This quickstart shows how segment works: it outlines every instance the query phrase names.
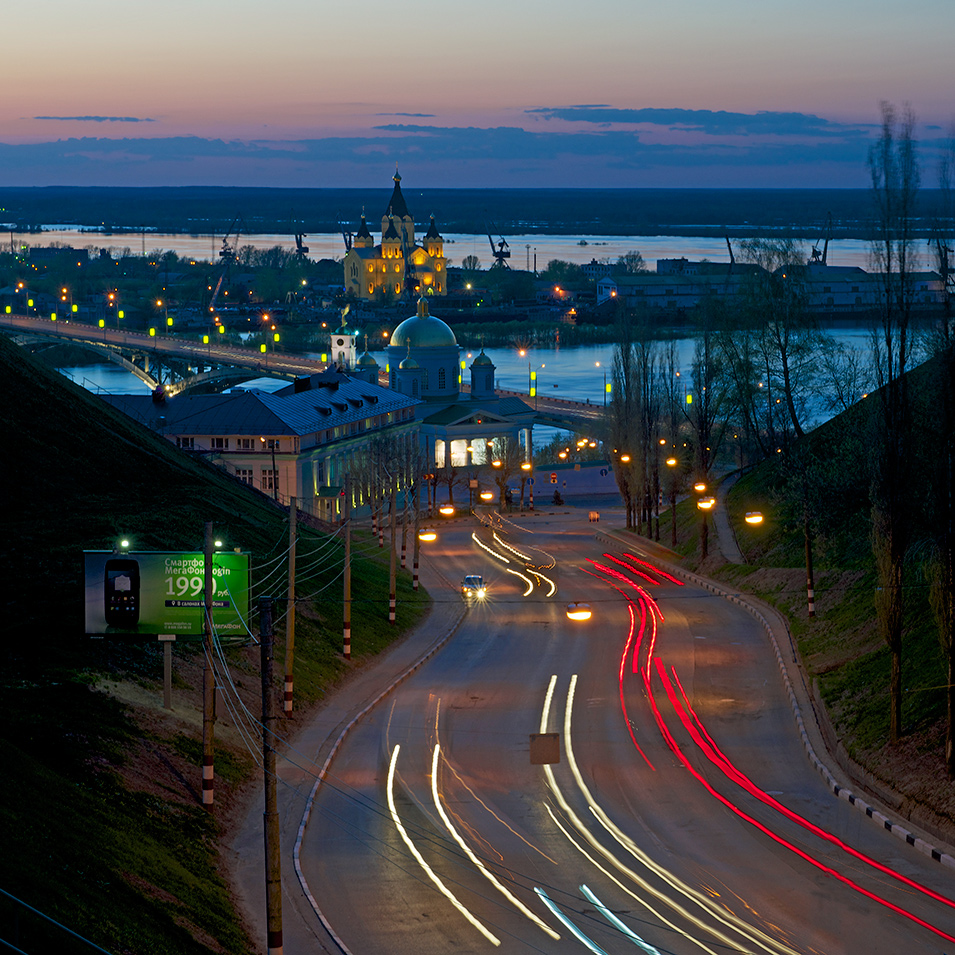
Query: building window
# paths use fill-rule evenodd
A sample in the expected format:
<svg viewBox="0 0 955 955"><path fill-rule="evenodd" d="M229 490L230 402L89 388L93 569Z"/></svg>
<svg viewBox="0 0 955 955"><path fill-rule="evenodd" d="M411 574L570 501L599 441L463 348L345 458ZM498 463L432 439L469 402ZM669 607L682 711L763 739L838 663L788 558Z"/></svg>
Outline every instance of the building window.
<svg viewBox="0 0 955 955"><path fill-rule="evenodd" d="M265 439L265 447L269 450L281 451L280 443L280 439Z"/></svg>
<svg viewBox="0 0 955 955"><path fill-rule="evenodd" d="M438 371L438 387L440 391L446 388L446 372L445 368L441 367Z"/></svg>
<svg viewBox="0 0 955 955"><path fill-rule="evenodd" d="M229 438L213 437L211 440L211 446L213 450L229 450Z"/></svg>
<svg viewBox="0 0 955 955"><path fill-rule="evenodd" d="M176 440L177 447L189 450L194 450L194 437L177 437Z"/></svg>
<svg viewBox="0 0 955 955"><path fill-rule="evenodd" d="M252 469L236 469L236 477L242 482L248 485L253 485L253 473Z"/></svg>
<svg viewBox="0 0 955 955"><path fill-rule="evenodd" d="M237 438L236 445L238 450L253 450L253 438Z"/></svg>
<svg viewBox="0 0 955 955"><path fill-rule="evenodd" d="M261 490L270 492L278 490L278 470L262 469L261 474Z"/></svg>

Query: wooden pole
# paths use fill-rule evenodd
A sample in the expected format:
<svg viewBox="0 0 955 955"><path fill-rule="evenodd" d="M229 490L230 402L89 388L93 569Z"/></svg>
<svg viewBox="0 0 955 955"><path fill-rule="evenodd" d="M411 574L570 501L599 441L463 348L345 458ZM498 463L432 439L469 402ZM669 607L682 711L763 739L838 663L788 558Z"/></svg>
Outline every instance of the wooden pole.
<svg viewBox="0 0 955 955"><path fill-rule="evenodd" d="M296 499L293 495L290 499L289 516L289 554L288 609L286 623L285 681L284 690L284 714L287 719L291 716L293 707L293 673L295 633L295 585L296 563L297 521L297 504Z"/></svg>
<svg viewBox="0 0 955 955"><path fill-rule="evenodd" d="M420 543L419 535L420 529L420 480L416 480L413 490L414 524L413 557L413 591L419 590L419 565Z"/></svg>
<svg viewBox="0 0 955 955"><path fill-rule="evenodd" d="M204 655L203 680L203 753L202 776L202 804L211 810L214 800L214 734L215 712L215 678L212 664L213 656L212 616L213 604L213 523L208 521L205 525L204 544Z"/></svg>
<svg viewBox="0 0 955 955"><path fill-rule="evenodd" d="M391 532L389 569L390 567L389 618L389 624L396 624L396 538L397 534L396 523L396 498L394 486L390 494L390 522Z"/></svg>
<svg viewBox="0 0 955 955"><path fill-rule="evenodd" d="M267 920L267 955L282 955L283 946L280 838L279 817L277 803L276 759L274 744L275 711L273 685L272 597L260 597L259 601L263 743L263 770L265 794L264 828Z"/></svg>
<svg viewBox="0 0 955 955"><path fill-rule="evenodd" d="M351 658L351 528L350 521L351 499L351 491L348 479L346 477L345 486L344 517L345 531L345 546L343 578L344 582L343 607L343 654L346 660Z"/></svg>

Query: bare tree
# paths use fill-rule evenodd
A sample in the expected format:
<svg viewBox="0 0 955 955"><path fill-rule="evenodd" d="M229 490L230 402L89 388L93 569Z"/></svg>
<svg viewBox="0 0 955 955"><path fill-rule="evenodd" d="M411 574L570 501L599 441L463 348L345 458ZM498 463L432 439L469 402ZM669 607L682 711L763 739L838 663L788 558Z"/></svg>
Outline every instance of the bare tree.
<svg viewBox="0 0 955 955"><path fill-rule="evenodd" d="M729 404L723 365L716 343L714 328L719 303L707 300L700 309L700 325L697 333L692 370L692 390L683 406L685 417L693 436L696 479L710 485L712 468L722 445L728 425L727 413ZM701 527L701 556L705 559L708 555L708 528L706 512L702 510Z"/></svg>
<svg viewBox="0 0 955 955"><path fill-rule="evenodd" d="M744 308L749 314L748 326L756 330L767 379L766 386L778 395L787 412L788 424L797 439L804 435L803 421L806 396L814 387L817 368L816 353L821 332L809 308L805 281L806 251L790 239L754 239L742 243L742 258L759 266L744 286Z"/></svg>
<svg viewBox="0 0 955 955"><path fill-rule="evenodd" d="M955 480L955 262L952 255L955 242L955 127L954 125L939 166L940 206L936 213L931 243L937 270L942 280L943 317L927 345L934 359L935 382L932 393L941 397L935 406L939 459L934 471L932 536L929 568L930 600L947 666L945 762L949 777L955 780L955 566L955 542L953 488Z"/></svg>
<svg viewBox="0 0 955 955"><path fill-rule="evenodd" d="M644 273L649 271L645 261L641 253L636 250L630 250L616 259L615 267L619 271L628 274Z"/></svg>
<svg viewBox="0 0 955 955"><path fill-rule="evenodd" d="M877 425L873 433L871 471L872 545L878 583L875 602L879 631L891 653L890 696L890 731L893 742L902 734L903 587L911 524L908 513L911 448L911 407L906 375L912 356L913 272L916 266L913 232L920 175L914 136L915 116L907 106L900 118L891 103L881 103L881 134L870 150L868 161L876 216L871 255L879 279L878 326L873 330L872 349L878 387Z"/></svg>

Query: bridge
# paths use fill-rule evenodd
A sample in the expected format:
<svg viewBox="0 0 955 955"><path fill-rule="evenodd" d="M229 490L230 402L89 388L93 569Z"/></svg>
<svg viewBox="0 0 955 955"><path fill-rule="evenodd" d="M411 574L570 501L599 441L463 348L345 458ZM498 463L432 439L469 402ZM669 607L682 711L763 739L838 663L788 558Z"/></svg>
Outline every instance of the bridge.
<svg viewBox="0 0 955 955"><path fill-rule="evenodd" d="M61 320L57 321L19 314L0 314L0 328L8 330L21 345L69 343L91 350L126 369L153 390L161 385L169 396L196 389L221 390L254 378L271 377L289 380L314 374L327 368L326 363L303 357L215 343L213 335L203 342L161 334L155 335Z"/></svg>
<svg viewBox="0 0 955 955"><path fill-rule="evenodd" d="M68 343L89 349L126 369L153 390L161 385L169 397L195 389L222 390L255 378L270 377L291 380L324 371L329 364L304 357L216 343L211 335L203 342L162 334L151 334L16 314L0 314L0 328L8 330L19 343L26 345ZM535 424L594 433L601 425L604 409L600 406L539 395L532 398L522 392L498 391L498 396L517 396L535 408ZM387 375L381 371L380 384L388 386ZM469 387L463 384L462 391L466 393Z"/></svg>

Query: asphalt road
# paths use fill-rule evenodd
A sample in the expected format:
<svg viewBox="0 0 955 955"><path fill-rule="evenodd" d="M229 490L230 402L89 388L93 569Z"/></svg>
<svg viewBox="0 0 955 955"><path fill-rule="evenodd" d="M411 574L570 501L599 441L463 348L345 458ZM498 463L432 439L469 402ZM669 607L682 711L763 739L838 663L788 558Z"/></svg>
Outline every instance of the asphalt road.
<svg viewBox="0 0 955 955"><path fill-rule="evenodd" d="M805 757L766 635L744 609L700 589L679 585L594 539L594 526L573 513L519 518L501 528L457 525L441 534L428 583L437 601L431 632L419 634L365 676L367 687L347 687L341 713L326 712L295 747L303 755L317 753L353 711L465 613L451 639L351 729L314 801L299 855L303 882L345 950L355 953L598 952L955 953L955 907L923 890L955 899L955 875L893 837L831 793ZM312 777L305 769L284 765L286 952L338 951L291 871L290 852ZM261 835L252 828L236 859L248 858L245 876L251 908L261 876ZM560 762L532 766L529 736L543 730L559 734ZM455 586L466 573L482 573L489 582L488 598L465 606ZM594 614L586 623L567 619L570 601L588 601ZM543 568L538 579L523 568L527 562Z"/></svg>

